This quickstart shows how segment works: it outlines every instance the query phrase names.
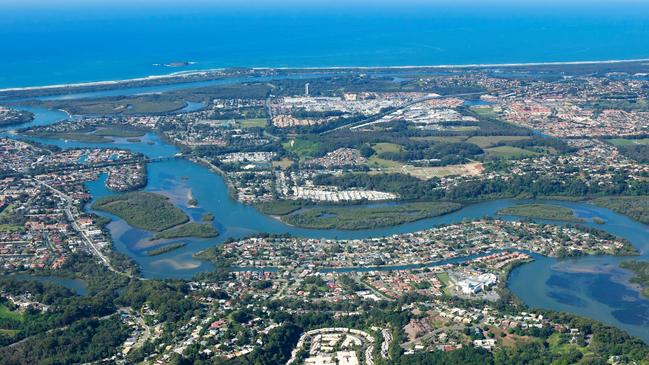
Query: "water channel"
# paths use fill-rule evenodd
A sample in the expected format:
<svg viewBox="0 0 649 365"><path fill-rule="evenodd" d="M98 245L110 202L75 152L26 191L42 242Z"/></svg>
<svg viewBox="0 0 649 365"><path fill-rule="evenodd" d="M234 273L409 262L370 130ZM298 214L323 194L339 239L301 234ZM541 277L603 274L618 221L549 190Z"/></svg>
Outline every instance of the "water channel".
<svg viewBox="0 0 649 365"><path fill-rule="evenodd" d="M197 273L211 268L211 264L192 258L194 253L222 242L229 238L238 238L261 232L270 233L286 233L300 237L352 239L385 236L422 230L436 226L489 216L496 216L496 212L504 207L531 202L505 199L469 205L458 211L446 215L388 228L354 231L305 229L289 226L231 198L223 178L204 167L182 158L172 158L148 164L148 183L145 190L166 195L194 220L200 220L204 213L212 213L215 217L214 225L221 233L219 237L212 239L187 239L160 241L150 241L151 233L133 228L115 216L108 226L114 241L115 249L129 256L140 265L143 277L152 278L188 278ZM638 287L629 283L630 273L619 268L620 261L632 259L649 259L649 227L606 209L585 203L555 201L551 203L573 209L577 216L585 220L584 225L600 229L628 240L642 253L640 257L625 257L603 256L559 260L535 255L535 262L515 268L507 285L529 306L570 312L592 318L623 329L649 343L649 300L641 295ZM124 139L116 139L114 143L83 143L70 141L35 139L40 142L56 145L62 148L93 147L104 148L111 147L127 149L151 157L173 157L178 149L163 142L155 133L149 133L137 142L130 142ZM65 113L58 111L30 108L36 117L34 121L21 127L50 124L70 117ZM184 247L158 256L147 256L146 250L171 242L188 243ZM86 184L94 199L112 194L104 185L105 175L98 180ZM12 128L4 128L0 136L14 138L27 138L16 134ZM199 202L199 207L188 207L189 193ZM603 224L594 223L594 217L603 220Z"/></svg>

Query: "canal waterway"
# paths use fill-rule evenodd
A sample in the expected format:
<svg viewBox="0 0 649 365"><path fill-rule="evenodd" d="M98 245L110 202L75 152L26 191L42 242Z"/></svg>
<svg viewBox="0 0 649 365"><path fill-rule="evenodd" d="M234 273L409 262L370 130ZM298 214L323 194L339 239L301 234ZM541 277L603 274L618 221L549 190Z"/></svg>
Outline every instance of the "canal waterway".
<svg viewBox="0 0 649 365"><path fill-rule="evenodd" d="M490 216L495 217L500 209L530 201L504 199L469 205L458 211L442 216L387 228L355 231L303 229L287 225L231 198L223 178L203 166L182 158L173 158L179 149L164 142L155 133L149 133L137 143L119 139L112 143L82 143L71 141L35 139L39 142L56 145L62 148L93 147L104 148L111 147L127 149L151 157L171 157L148 165L148 184L144 190L163 194L195 220L199 221L204 213L212 213L215 217L214 225L221 233L219 237L212 239L190 239L151 241L151 233L133 228L117 217L101 212L96 213L113 218L108 226L117 250L129 256L140 265L143 276L149 278L189 278L195 274L211 269L211 264L192 258L193 253L221 243L230 238L239 238L258 233L290 234L298 237L352 239L386 236L422 230L437 226ZM582 257L574 259L556 259L535 255L535 262L515 268L507 285L529 306L570 312L592 318L623 329L649 343L649 300L641 295L638 287L629 283L630 273L619 268L619 262L632 259L649 259L649 227L606 209L586 203L554 201L550 203L573 209L578 217L584 219L584 225L600 229L626 239L641 252L641 257L618 257L610 256ZM34 121L21 127L50 124L70 117L64 112L31 108L36 116ZM104 185L105 175L98 180L86 184L94 199L113 194ZM172 242L188 243L184 247L161 255L148 256L145 251ZM27 138L16 135L13 127L4 129L0 135L13 138ZM197 207L189 207L187 198L190 193L199 203ZM600 218L604 223L596 224L594 218ZM512 220L516 217L503 217Z"/></svg>

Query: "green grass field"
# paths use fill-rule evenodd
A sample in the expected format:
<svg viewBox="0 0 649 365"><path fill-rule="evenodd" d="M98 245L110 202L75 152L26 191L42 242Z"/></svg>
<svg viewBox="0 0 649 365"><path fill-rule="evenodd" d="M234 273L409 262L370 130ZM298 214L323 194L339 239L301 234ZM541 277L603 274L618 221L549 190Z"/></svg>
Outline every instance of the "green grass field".
<svg viewBox="0 0 649 365"><path fill-rule="evenodd" d="M0 319L5 319L22 321L23 317L21 313L9 310L10 309L5 306L6 305L0 304Z"/></svg>
<svg viewBox="0 0 649 365"><path fill-rule="evenodd" d="M452 294L449 288L452 284L449 275L445 272L441 272L436 274L437 277L441 282L444 286L443 291L446 295L451 296Z"/></svg>
<svg viewBox="0 0 649 365"><path fill-rule="evenodd" d="M373 168L384 168L382 169L400 168L404 165L397 161L388 160L380 158L376 156L372 156L367 160L366 165Z"/></svg>
<svg viewBox="0 0 649 365"><path fill-rule="evenodd" d="M386 152L398 153L402 151L402 147L400 145L392 143L376 143L371 146L377 154L378 154Z"/></svg>
<svg viewBox="0 0 649 365"><path fill-rule="evenodd" d="M635 139L616 138L612 139L607 139L606 141L616 146L640 145L649 145L649 138Z"/></svg>
<svg viewBox="0 0 649 365"><path fill-rule="evenodd" d="M0 232L9 233L20 233L24 232L24 227L20 225L12 224L0 224Z"/></svg>
<svg viewBox="0 0 649 365"><path fill-rule="evenodd" d="M480 129L480 127L478 126L448 126L444 128L441 129L445 131L462 132L467 132L476 131Z"/></svg>
<svg viewBox="0 0 649 365"><path fill-rule="evenodd" d="M529 137L523 136L476 136L469 138L466 142L475 144L482 148L486 148L491 147L500 143L507 142L524 140L529 139Z"/></svg>
<svg viewBox="0 0 649 365"><path fill-rule="evenodd" d="M494 112L494 108L490 107L480 106L475 106L470 109L480 116L497 119L500 117Z"/></svg>
<svg viewBox="0 0 649 365"><path fill-rule="evenodd" d="M505 146L500 146L498 147L488 148L485 150L489 156L498 158L509 159L515 159L535 156L539 155L539 153L522 149L517 147Z"/></svg>
<svg viewBox="0 0 649 365"><path fill-rule="evenodd" d="M438 142L453 143L462 142L466 140L468 138L465 136L428 136L424 137L413 137L409 138L415 141L425 141Z"/></svg>
<svg viewBox="0 0 649 365"><path fill-rule="evenodd" d="M267 126L267 120L264 118L255 118L251 119L247 119L239 121L238 122L239 126L242 128L251 128L255 127L264 128Z"/></svg>
<svg viewBox="0 0 649 365"><path fill-rule="evenodd" d="M10 204L0 211L0 220L2 220L7 219L13 215L15 207L13 204Z"/></svg>
<svg viewBox="0 0 649 365"><path fill-rule="evenodd" d="M288 151L295 154L302 160L306 159L313 158L315 153L318 149L319 145L318 143L305 140L301 139L292 139L287 142L283 143L283 147Z"/></svg>
<svg viewBox="0 0 649 365"><path fill-rule="evenodd" d="M547 340L549 347L550 351L554 354L561 355L573 353L578 352L584 353L584 354L589 352L588 348L584 347L574 344L566 343L561 340L561 333L553 333Z"/></svg>

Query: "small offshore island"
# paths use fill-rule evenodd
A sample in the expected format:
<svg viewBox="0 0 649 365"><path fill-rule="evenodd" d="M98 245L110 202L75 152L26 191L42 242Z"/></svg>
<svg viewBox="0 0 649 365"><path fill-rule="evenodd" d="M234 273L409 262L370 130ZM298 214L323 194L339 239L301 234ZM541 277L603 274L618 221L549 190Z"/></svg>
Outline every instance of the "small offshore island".
<svg viewBox="0 0 649 365"><path fill-rule="evenodd" d="M234 68L126 81L0 91L0 97L12 110L29 109L35 120L0 129L0 363L77 363L362 364L649 364L649 299L639 294L635 283L646 283L649 241L646 235L649 200L649 82L647 61L625 62L447 67L282 69ZM70 280L81 281L84 292L73 291ZM627 269L638 275L630 284Z"/></svg>

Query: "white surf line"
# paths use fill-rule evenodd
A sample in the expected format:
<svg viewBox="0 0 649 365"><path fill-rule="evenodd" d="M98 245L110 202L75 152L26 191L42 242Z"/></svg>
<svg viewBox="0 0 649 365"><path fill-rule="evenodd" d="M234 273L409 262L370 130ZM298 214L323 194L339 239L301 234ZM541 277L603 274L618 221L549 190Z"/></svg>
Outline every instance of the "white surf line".
<svg viewBox="0 0 649 365"><path fill-rule="evenodd" d="M329 66L307 67L244 67L253 70L280 70L284 71L291 70L313 70L317 71L334 70L384 70L423 69L472 68L522 67L531 66L555 66L568 65L613 64L643 62L649 62L649 58L641 58L637 59L602 60L596 61L573 61L510 63L445 64L439 65L415 65L393 66ZM60 84L37 86L2 88L0 92L27 91L46 89L69 88L94 86L118 85L123 83L155 80L180 77L194 76L216 72L222 72L233 68L230 67L226 68L215 68L179 71L167 74L157 75L126 79Z"/></svg>

